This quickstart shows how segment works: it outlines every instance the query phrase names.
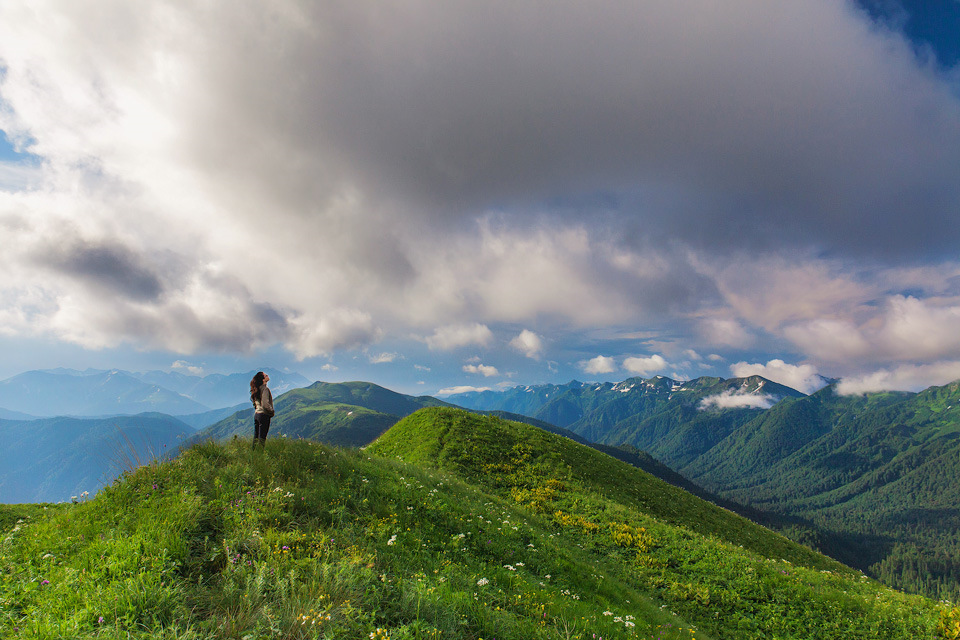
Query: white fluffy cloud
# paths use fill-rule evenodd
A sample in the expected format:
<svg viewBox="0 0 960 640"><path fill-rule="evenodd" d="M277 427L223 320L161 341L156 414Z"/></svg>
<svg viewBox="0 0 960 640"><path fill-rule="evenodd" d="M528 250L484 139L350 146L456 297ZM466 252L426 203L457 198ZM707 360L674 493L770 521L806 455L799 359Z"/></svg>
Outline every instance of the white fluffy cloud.
<svg viewBox="0 0 960 640"><path fill-rule="evenodd" d="M600 355L588 360L580 362L580 367L585 373L592 374L607 374L617 371L617 366L614 358Z"/></svg>
<svg viewBox="0 0 960 640"><path fill-rule="evenodd" d="M360 347L376 341L382 333L376 325L369 313L353 309L334 310L323 316L315 316L306 314L290 318L291 331L289 340L292 350L299 359L328 354L339 349ZM266 343L267 336L263 336Z"/></svg>
<svg viewBox="0 0 960 640"><path fill-rule="evenodd" d="M923 300L911 296L895 295L886 299L885 304L878 309L837 318L822 318L786 327L784 334L805 351L826 362L860 361L865 362L915 362L960 357L960 334L955 330L960 320L960 298L931 298Z"/></svg>
<svg viewBox="0 0 960 640"><path fill-rule="evenodd" d="M765 364L740 362L731 365L730 369L735 377L746 377L757 375L792 388L807 394L812 393L825 386L825 381L819 374L816 367L809 364L791 365L779 359L774 359Z"/></svg>
<svg viewBox="0 0 960 640"><path fill-rule="evenodd" d="M920 365L903 365L890 369L882 369L871 373L843 378L837 386L838 394L851 395L890 390L911 391L918 391L933 385L942 385L960 379L960 361L945 361Z"/></svg>
<svg viewBox="0 0 960 640"><path fill-rule="evenodd" d="M460 386L456 386L444 388L437 391L435 395L441 396L445 396L463 393L476 392L478 393L493 390L489 387L477 387L465 385Z"/></svg>
<svg viewBox="0 0 960 640"><path fill-rule="evenodd" d="M542 353L543 349L543 342L540 336L532 331L525 329L510 341L510 346L514 349L521 352L529 358L538 359Z"/></svg>
<svg viewBox="0 0 960 640"><path fill-rule="evenodd" d="M186 361L182 360L177 360L171 364L171 370L180 371L192 376L204 376L204 370L202 366L193 365Z"/></svg>
<svg viewBox="0 0 960 640"><path fill-rule="evenodd" d="M472 364L462 366L462 371L469 373L480 374L486 377L491 377L499 375L499 372L497 368L493 366L480 364L476 365Z"/></svg>
<svg viewBox="0 0 960 640"><path fill-rule="evenodd" d="M702 400L700 404L700 409L705 410L713 408L721 409L734 408L748 408L767 409L774 405L777 399L769 395L739 394L731 390L723 393L707 397Z"/></svg>
<svg viewBox="0 0 960 640"><path fill-rule="evenodd" d="M644 377L649 377L671 366L662 356L656 354L646 357L629 357L623 360L623 368L633 374Z"/></svg>

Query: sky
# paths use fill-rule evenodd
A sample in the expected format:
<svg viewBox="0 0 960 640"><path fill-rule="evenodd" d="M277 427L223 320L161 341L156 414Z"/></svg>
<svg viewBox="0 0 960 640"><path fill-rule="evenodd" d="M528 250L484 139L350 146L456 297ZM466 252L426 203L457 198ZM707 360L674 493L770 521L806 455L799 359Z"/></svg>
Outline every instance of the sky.
<svg viewBox="0 0 960 640"><path fill-rule="evenodd" d="M760 374L808 393L835 377L844 393L920 389L960 377L960 2L888 0L649 0L645 2L309 2L65 0L8 0L0 5L0 345L0 379L28 370L58 367L226 373L274 366L326 381L365 380L415 395L442 395L458 390L666 375L676 379Z"/></svg>

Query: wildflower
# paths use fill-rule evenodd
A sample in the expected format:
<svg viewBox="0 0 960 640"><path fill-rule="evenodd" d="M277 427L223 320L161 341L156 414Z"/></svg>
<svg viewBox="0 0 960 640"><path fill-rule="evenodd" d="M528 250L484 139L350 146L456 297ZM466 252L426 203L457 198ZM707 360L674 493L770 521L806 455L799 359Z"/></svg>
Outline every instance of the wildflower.
<svg viewBox="0 0 960 640"><path fill-rule="evenodd" d="M477 581L477 585L480 586L484 586L490 583L488 579L484 577Z"/></svg>
<svg viewBox="0 0 960 640"><path fill-rule="evenodd" d="M508 565L504 565L504 569L505 568L511 571L516 571L515 567L511 565L507 564Z"/></svg>
<svg viewBox="0 0 960 640"><path fill-rule="evenodd" d="M40 584L42 585L46 585L50 584L49 580L43 579Z"/></svg>
<svg viewBox="0 0 960 640"><path fill-rule="evenodd" d="M610 611L604 611L603 614L605 616L610 616L614 614Z"/></svg>
<svg viewBox="0 0 960 640"><path fill-rule="evenodd" d="M390 546L394 545L396 541L397 535L395 534L391 536L391 538L387 541L387 545Z"/></svg>

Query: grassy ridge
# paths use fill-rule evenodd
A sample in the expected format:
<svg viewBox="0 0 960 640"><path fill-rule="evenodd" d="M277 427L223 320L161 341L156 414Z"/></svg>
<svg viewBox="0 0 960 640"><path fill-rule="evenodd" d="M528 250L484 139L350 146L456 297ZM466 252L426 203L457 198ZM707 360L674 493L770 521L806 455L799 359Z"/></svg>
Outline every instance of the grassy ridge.
<svg viewBox="0 0 960 640"><path fill-rule="evenodd" d="M491 490L501 490L541 510L556 501L561 494L571 494L573 500L612 501L623 507L640 511L665 522L748 548L760 554L820 569L853 573L848 568L745 519L600 452L557 435L516 422L484 417L466 411L428 408L401 421L369 447L370 451L421 465L432 466L453 472L471 482L476 482ZM550 496L553 500L541 499L541 495ZM564 490L549 490L562 485Z"/></svg>
<svg viewBox="0 0 960 640"><path fill-rule="evenodd" d="M769 533L740 543L731 514L702 505L601 454L527 426L446 409L427 409L403 420L367 452L286 439L269 440L265 452L252 452L247 441L195 445L175 461L142 467L81 504L16 513L19 520L0 537L0 638L279 638L463 639L632 638L685 639L826 638L952 638L950 610L927 599L900 594L832 563ZM370 453L399 447L405 440L404 461Z"/></svg>
<svg viewBox="0 0 960 640"><path fill-rule="evenodd" d="M427 396L417 397L400 394L368 382L327 383L318 381L308 387L291 390L276 399L277 414L271 424L270 434L316 440L330 444L344 446L362 446L372 441L401 418L423 407L445 405L442 401ZM238 412L206 428L187 441L188 446L208 439L224 440L236 435L252 438L253 407Z"/></svg>

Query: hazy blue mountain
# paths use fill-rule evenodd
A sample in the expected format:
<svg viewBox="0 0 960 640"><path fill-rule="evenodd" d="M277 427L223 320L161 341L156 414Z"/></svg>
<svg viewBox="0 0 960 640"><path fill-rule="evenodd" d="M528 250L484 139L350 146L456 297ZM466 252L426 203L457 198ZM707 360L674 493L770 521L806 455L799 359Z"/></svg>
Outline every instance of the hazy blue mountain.
<svg viewBox="0 0 960 640"><path fill-rule="evenodd" d="M185 438L194 433L194 429L173 417L160 414L145 413L140 415L105 418L56 417L26 421L0 420L0 437L5 445L0 450L0 502L9 503L67 501L87 490L92 496L102 487L110 483L123 471L133 469L176 449Z"/></svg>
<svg viewBox="0 0 960 640"><path fill-rule="evenodd" d="M12 411L2 407L0 407L0 419L11 420L32 420L37 418L37 416L17 411Z"/></svg>
<svg viewBox="0 0 960 640"><path fill-rule="evenodd" d="M31 371L0 381L0 405L9 410L40 416L72 415L77 416L98 416L141 413L147 411L160 411L172 415L196 413L209 410L207 406L161 386L142 381L127 372L117 370L105 371L71 372L63 370L48 371Z"/></svg>
<svg viewBox="0 0 960 640"><path fill-rule="evenodd" d="M201 413L182 415L177 416L178 419L197 430L201 430L214 424L234 414L252 406L249 402L244 402L233 406L220 409L215 409Z"/></svg>
<svg viewBox="0 0 960 640"><path fill-rule="evenodd" d="M151 371L131 374L140 380L172 390L210 408L218 408L231 407L249 401L249 382L257 371L253 370L248 372L229 374L210 374L203 376L194 376L176 372ZM310 380L295 372L285 372L270 368L263 369L271 378L269 385L274 395L277 396L295 388L300 388L310 385Z"/></svg>
<svg viewBox="0 0 960 640"><path fill-rule="evenodd" d="M249 383L255 372L193 376L177 372L152 371L143 373L135 373L119 370L110 371L89 369L82 371L61 368L27 372L0 382L0 405L7 413L0 416L15 419L61 415L94 416L133 414L149 411L157 411L172 415L190 416L249 402ZM301 374L265 369L271 376L270 386L276 395L310 383ZM190 422L197 427L204 427L228 414L221 413L212 418L200 416Z"/></svg>

